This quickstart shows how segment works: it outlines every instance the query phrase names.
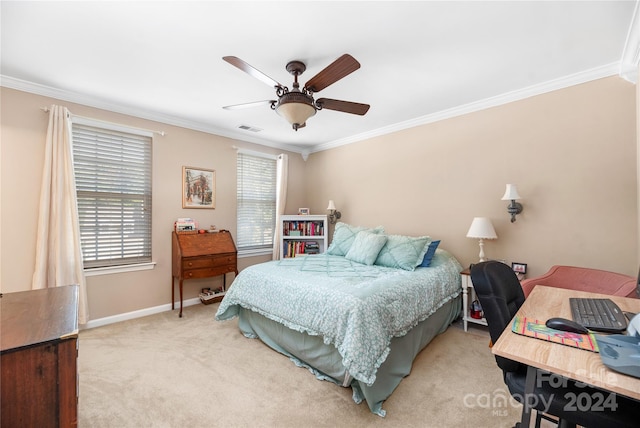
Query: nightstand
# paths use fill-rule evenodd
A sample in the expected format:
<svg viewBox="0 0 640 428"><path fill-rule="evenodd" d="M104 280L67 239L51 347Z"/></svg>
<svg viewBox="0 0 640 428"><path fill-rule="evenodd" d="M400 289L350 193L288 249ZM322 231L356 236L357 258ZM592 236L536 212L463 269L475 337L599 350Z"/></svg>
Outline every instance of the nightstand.
<svg viewBox="0 0 640 428"><path fill-rule="evenodd" d="M472 318L470 308L472 302L477 299L477 298L470 275L470 269L465 269L460 273L463 298L462 313L463 323L465 333L467 330L469 322L486 326L488 325L485 318Z"/></svg>

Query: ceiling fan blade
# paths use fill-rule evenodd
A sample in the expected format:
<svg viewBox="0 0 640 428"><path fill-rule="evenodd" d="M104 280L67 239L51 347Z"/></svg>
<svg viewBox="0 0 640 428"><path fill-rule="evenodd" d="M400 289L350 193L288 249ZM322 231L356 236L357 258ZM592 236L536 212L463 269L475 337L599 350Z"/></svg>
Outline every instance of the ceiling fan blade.
<svg viewBox="0 0 640 428"><path fill-rule="evenodd" d="M274 100L262 100L264 101L259 101L247 103L232 105L227 106L223 106L223 109L230 110L249 108L264 105L268 105L278 102Z"/></svg>
<svg viewBox="0 0 640 428"><path fill-rule="evenodd" d="M348 54L344 54L328 66L313 77L306 83L305 87L314 92L318 92L341 79L360 68L360 63Z"/></svg>
<svg viewBox="0 0 640 428"><path fill-rule="evenodd" d="M344 112L358 115L362 115L366 114L370 107L370 105L366 104L352 102L332 99L325 98L321 98L315 101L322 109L326 109Z"/></svg>
<svg viewBox="0 0 640 428"><path fill-rule="evenodd" d="M224 56L223 60L245 72L270 86L275 88L282 87L282 85L268 76L258 70L241 59L234 56Z"/></svg>

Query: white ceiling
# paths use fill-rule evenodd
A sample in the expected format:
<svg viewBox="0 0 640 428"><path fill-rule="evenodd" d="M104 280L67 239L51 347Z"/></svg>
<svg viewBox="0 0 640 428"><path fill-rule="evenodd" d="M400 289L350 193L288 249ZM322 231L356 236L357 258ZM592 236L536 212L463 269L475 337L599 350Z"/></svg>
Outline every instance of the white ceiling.
<svg viewBox="0 0 640 428"><path fill-rule="evenodd" d="M309 153L606 76L624 74L638 65L640 34L637 1L429 1L249 2L245 1L39 2L1 1L1 85L71 101L302 153ZM223 61L222 56L235 55L280 83L291 87L292 77L284 68L288 60L302 60L308 68L299 80L304 83L345 52L359 60L362 68L327 88L316 96L371 104L370 111L363 117L324 109L308 120L306 127L296 132L268 106L229 111L222 106L276 98L274 89ZM239 124L259 128L260 132L239 130Z"/></svg>

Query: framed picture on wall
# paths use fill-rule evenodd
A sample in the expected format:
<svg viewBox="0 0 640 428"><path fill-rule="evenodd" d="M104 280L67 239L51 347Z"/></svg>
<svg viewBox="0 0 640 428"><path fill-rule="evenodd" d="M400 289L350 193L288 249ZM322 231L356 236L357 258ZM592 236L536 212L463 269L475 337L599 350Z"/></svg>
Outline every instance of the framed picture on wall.
<svg viewBox="0 0 640 428"><path fill-rule="evenodd" d="M182 208L194 208L215 209L215 170L206 169L186 166L183 166L182 181Z"/></svg>

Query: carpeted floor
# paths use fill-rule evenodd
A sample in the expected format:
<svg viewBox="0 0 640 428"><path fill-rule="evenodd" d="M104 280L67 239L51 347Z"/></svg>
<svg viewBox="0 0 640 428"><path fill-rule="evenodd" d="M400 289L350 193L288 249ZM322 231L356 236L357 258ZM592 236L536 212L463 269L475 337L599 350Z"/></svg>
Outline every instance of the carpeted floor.
<svg viewBox="0 0 640 428"><path fill-rule="evenodd" d="M181 320L174 311L79 332L79 428L92 427L419 427L511 427L519 419L521 407L511 400L488 344L488 334L483 328L472 326L467 334L459 324L454 324L418 355L411 374L405 378L382 407L388 412L385 418L372 414L365 403L354 404L350 389L317 379L306 369L296 367L290 360L267 347L258 340L247 339L238 330L237 321L217 322L213 318L219 304L186 307Z"/></svg>

